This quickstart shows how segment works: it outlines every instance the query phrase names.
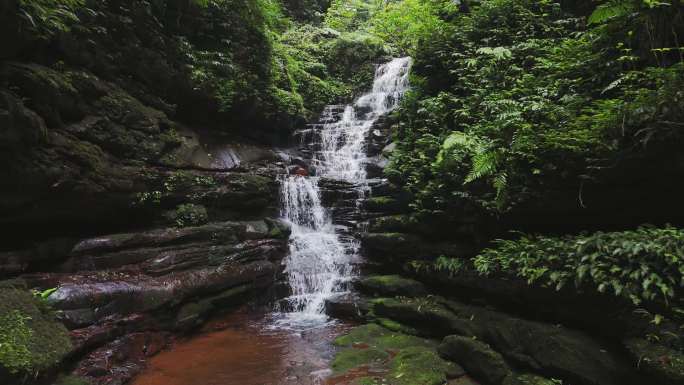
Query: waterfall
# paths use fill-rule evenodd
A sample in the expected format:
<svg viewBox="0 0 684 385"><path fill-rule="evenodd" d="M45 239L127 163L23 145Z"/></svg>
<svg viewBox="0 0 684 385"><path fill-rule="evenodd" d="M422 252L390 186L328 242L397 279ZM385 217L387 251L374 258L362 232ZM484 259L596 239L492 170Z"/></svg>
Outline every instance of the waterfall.
<svg viewBox="0 0 684 385"><path fill-rule="evenodd" d="M316 176L287 175L282 178L281 185L282 217L291 224L290 252L285 261L285 270L293 294L286 299L288 304L283 322L302 324L319 323L327 319L324 313L325 300L346 290L345 285L353 276L352 260L358 255L359 243L354 237L340 235L339 227L334 224L331 212L321 204L321 190L318 184L323 178L353 183L361 199L367 190L365 165L367 160L365 142L371 128L378 119L395 108L409 85L408 77L411 61L409 57L395 59L379 66L376 70L372 91L358 98L354 104L345 106L337 116L333 111L338 106L329 106L324 113L316 134L316 146L312 144L311 167L316 170Z"/></svg>

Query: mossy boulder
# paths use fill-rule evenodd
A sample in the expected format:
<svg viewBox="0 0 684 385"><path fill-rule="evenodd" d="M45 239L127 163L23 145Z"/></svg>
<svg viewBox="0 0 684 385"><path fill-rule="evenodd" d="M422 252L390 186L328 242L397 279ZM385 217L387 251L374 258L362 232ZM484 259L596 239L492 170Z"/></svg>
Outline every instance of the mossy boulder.
<svg viewBox="0 0 684 385"><path fill-rule="evenodd" d="M393 358L391 365L391 370L389 376L392 380L392 384L401 385L442 385L450 378L456 377L465 374L462 369L458 365L443 359L432 349L416 346L403 349Z"/></svg>
<svg viewBox="0 0 684 385"><path fill-rule="evenodd" d="M3 371L12 375L34 375L52 368L62 361L70 352L73 347L66 328L56 320L54 313L43 300L34 295L23 287L21 282L6 282L0 284L0 380Z"/></svg>
<svg viewBox="0 0 684 385"><path fill-rule="evenodd" d="M378 317L386 318L410 327L417 329L421 335L426 335L440 338L448 334L455 333L472 336L481 334L482 332L477 324L468 319L461 319L446 307L434 298L425 297L412 299L402 298L378 298L371 301L373 314Z"/></svg>
<svg viewBox="0 0 684 385"><path fill-rule="evenodd" d="M367 348L351 348L345 349L337 353L332 363L332 368L334 373L341 373L362 365L372 365L374 364L379 365L390 357L388 353L380 349L369 347Z"/></svg>
<svg viewBox="0 0 684 385"><path fill-rule="evenodd" d="M441 356L460 364L472 375L486 385L498 385L502 384L505 378L512 374L511 369L500 354L492 349L486 344L480 341L467 337L452 335L444 338L438 349Z"/></svg>
<svg viewBox="0 0 684 385"><path fill-rule="evenodd" d="M494 310L460 303L434 296L422 298L381 298L371 301L373 314L377 317L387 318L399 323L416 329L421 334L440 338L450 334L463 336L485 342L512 364L522 369L550 373L559 378L573 383L586 384L610 384L615 385L629 383L635 379L649 379L647 371L639 370L609 345L582 332L556 325L522 319Z"/></svg>
<svg viewBox="0 0 684 385"><path fill-rule="evenodd" d="M368 324L354 328L346 335L335 339L335 345L345 347L337 354L333 364L334 375L343 375L346 371L363 366L370 367L368 371L376 375L357 378L354 384L374 384L389 383L395 385L440 385L445 383L448 379L464 375L463 369L459 366L443 359L439 356L436 350L437 342L393 331L375 324Z"/></svg>
<svg viewBox="0 0 684 385"><path fill-rule="evenodd" d="M435 347L436 343L430 340L393 331L373 323L360 326L353 329L346 335L337 338L334 342L335 346L347 347L351 347L355 345L363 344L383 350L396 350L414 346Z"/></svg>
<svg viewBox="0 0 684 385"><path fill-rule="evenodd" d="M427 291L423 284L417 281L397 275L382 275L380 276L371 276L360 280L357 284L358 289L368 295L417 297L426 295Z"/></svg>

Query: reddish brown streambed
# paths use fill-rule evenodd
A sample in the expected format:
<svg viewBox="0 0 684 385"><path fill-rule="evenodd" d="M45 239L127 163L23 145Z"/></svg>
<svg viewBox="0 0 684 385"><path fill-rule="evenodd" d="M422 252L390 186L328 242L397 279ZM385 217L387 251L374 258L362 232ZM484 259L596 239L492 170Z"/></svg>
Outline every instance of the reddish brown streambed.
<svg viewBox="0 0 684 385"><path fill-rule="evenodd" d="M331 342L339 335L349 329L350 325L336 323L300 331L271 328L269 320L262 315L254 315L242 310L209 324L200 334L186 340L179 341L169 349L152 358L146 370L133 381L132 385L305 385L324 384L322 380L329 372L329 364L335 352Z"/></svg>

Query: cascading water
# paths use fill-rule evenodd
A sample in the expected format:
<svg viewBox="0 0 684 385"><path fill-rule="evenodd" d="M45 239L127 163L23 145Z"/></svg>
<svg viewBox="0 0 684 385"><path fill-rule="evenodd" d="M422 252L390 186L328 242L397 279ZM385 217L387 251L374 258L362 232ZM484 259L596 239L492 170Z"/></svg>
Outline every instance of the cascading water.
<svg viewBox="0 0 684 385"><path fill-rule="evenodd" d="M320 148L313 150L311 162L317 176L284 176L281 185L282 215L292 226L290 252L285 262L287 275L293 294L287 298L288 311L281 320L285 324L315 324L326 320L324 305L326 299L345 290L345 283L352 279L353 269L350 262L358 253L359 243L355 238L339 235L339 227L334 224L331 212L321 204L321 191L318 183L324 178L353 183L361 199L367 190L365 165L367 161L365 143L370 129L379 118L394 109L409 85L408 76L411 64L409 57L395 59L377 67L372 91L358 98L354 104L345 106L341 116L334 118L331 105L324 114L320 131L315 133Z"/></svg>

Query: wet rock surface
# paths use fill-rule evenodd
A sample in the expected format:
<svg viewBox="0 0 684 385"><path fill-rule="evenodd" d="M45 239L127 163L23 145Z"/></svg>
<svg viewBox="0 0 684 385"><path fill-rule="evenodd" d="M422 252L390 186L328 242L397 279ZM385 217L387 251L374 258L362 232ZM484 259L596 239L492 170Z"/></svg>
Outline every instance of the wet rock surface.
<svg viewBox="0 0 684 385"><path fill-rule="evenodd" d="M76 360L74 374L97 384L123 384L143 369L147 358L161 350L173 335L183 334L203 324L212 315L243 303L268 290L278 278L280 263L286 252L289 228L278 220L266 219L257 221L238 221L212 222L202 226L181 228L162 228L142 232L105 235L77 241L53 273L33 272L22 277L28 287L47 289L45 300L56 313L56 318L69 328L72 345L69 356Z"/></svg>

